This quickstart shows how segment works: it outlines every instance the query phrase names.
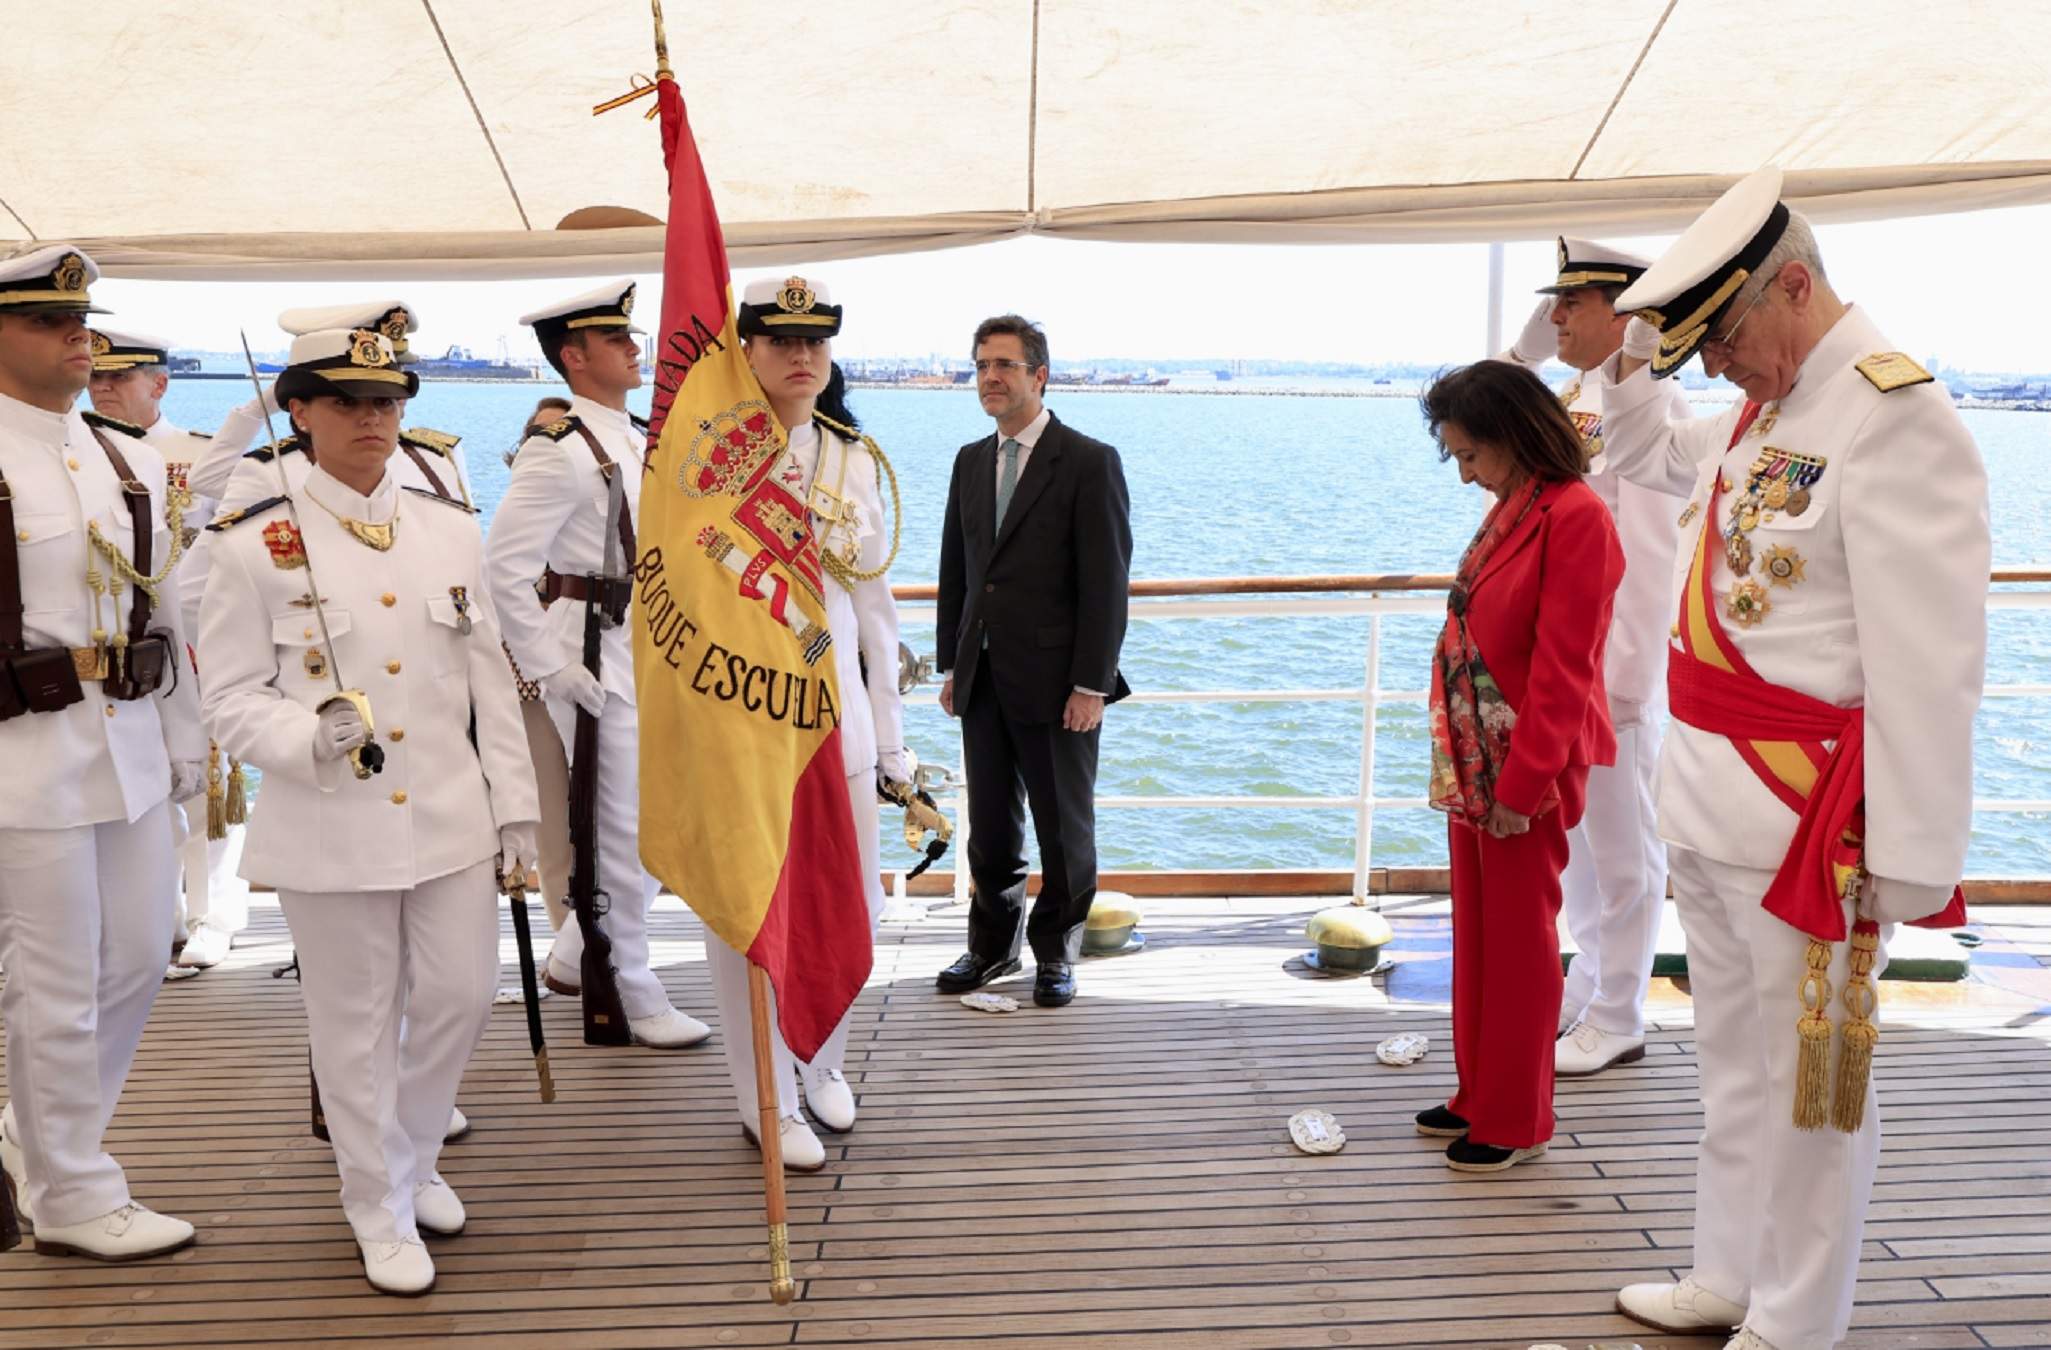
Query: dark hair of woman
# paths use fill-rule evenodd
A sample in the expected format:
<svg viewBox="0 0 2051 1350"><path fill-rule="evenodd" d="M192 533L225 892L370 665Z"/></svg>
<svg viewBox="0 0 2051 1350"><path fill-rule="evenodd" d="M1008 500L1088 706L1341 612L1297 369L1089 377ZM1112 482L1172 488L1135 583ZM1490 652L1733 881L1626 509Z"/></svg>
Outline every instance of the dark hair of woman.
<svg viewBox="0 0 2051 1350"><path fill-rule="evenodd" d="M827 383L815 400L815 411L851 429L859 430L860 423L846 402L847 384L843 371L837 362L833 362Z"/></svg>
<svg viewBox="0 0 2051 1350"><path fill-rule="evenodd" d="M1420 397L1420 409L1435 439L1445 424L1456 424L1472 440L1497 447L1510 456L1522 473L1540 481L1565 482L1581 478L1588 471L1588 448L1560 399L1531 371L1509 362L1486 360L1441 373ZM1450 457L1441 438L1439 453L1442 460Z"/></svg>

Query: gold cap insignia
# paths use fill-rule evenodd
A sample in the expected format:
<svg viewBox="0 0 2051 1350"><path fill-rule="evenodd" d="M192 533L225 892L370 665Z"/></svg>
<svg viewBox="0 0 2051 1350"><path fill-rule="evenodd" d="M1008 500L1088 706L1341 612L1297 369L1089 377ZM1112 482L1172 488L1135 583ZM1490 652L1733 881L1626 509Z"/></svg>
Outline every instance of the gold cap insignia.
<svg viewBox="0 0 2051 1350"><path fill-rule="evenodd" d="M797 276L787 278L777 296L779 307L788 313L801 314L810 312L816 303L815 293L804 278Z"/></svg>
<svg viewBox="0 0 2051 1350"><path fill-rule="evenodd" d="M362 330L352 332L350 357L351 365L370 367L383 367L390 364L390 357L386 348L380 341L378 333Z"/></svg>
<svg viewBox="0 0 2051 1350"><path fill-rule="evenodd" d="M1563 237L1558 237L1557 254L1557 270L1563 272L1567 269L1569 262L1569 253Z"/></svg>
<svg viewBox="0 0 2051 1350"><path fill-rule="evenodd" d="M623 294L619 302L620 311L623 316L631 318L636 296L637 284L630 285Z"/></svg>
<svg viewBox="0 0 2051 1350"><path fill-rule="evenodd" d="M379 331L396 344L403 340L408 330L408 326L411 321L410 313L403 307L398 307L389 312L384 318L379 327Z"/></svg>
<svg viewBox="0 0 2051 1350"><path fill-rule="evenodd" d="M112 347L110 340L96 330L90 333L90 346L91 354L97 358L109 355Z"/></svg>
<svg viewBox="0 0 2051 1350"><path fill-rule="evenodd" d="M87 283L85 260L77 253L66 253L52 273L52 283L58 291L70 293L85 291Z"/></svg>

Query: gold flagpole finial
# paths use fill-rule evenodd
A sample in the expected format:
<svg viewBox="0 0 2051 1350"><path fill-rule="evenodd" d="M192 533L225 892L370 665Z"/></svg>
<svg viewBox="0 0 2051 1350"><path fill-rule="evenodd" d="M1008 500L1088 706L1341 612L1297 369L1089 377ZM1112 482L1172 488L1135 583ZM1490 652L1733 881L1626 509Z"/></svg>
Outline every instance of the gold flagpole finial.
<svg viewBox="0 0 2051 1350"><path fill-rule="evenodd" d="M657 60L656 75L657 80L674 79L673 72L669 62L666 34L660 0L651 0Z"/></svg>

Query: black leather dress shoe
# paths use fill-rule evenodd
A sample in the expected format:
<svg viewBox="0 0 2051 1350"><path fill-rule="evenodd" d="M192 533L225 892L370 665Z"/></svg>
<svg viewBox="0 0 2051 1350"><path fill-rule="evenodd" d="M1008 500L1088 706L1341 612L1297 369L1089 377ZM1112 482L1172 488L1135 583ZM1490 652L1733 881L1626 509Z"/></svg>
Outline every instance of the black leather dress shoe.
<svg viewBox="0 0 2051 1350"><path fill-rule="evenodd" d="M1072 964L1065 962L1044 962L1037 967L1033 1002L1042 1007L1060 1007L1069 1004L1077 994Z"/></svg>
<svg viewBox="0 0 2051 1350"><path fill-rule="evenodd" d="M1018 973L1023 967L1018 959L989 960L971 952L964 954L937 976L936 985L943 993L965 993L979 988L993 981Z"/></svg>

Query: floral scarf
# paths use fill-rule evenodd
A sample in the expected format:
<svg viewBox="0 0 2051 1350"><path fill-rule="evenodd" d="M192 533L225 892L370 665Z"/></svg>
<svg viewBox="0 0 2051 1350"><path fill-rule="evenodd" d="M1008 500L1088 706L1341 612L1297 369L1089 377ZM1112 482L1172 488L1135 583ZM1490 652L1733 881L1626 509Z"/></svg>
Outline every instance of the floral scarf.
<svg viewBox="0 0 2051 1350"><path fill-rule="evenodd" d="M1430 806L1478 828L1491 811L1497 774L1507 758L1516 714L1487 668L1467 629L1465 618L1471 587L1499 545L1512 534L1543 495L1545 483L1538 482L1492 507L1462 557L1449 596L1447 618L1435 648L1429 710L1432 762L1429 790ZM1557 803L1557 788L1548 788L1541 811Z"/></svg>

